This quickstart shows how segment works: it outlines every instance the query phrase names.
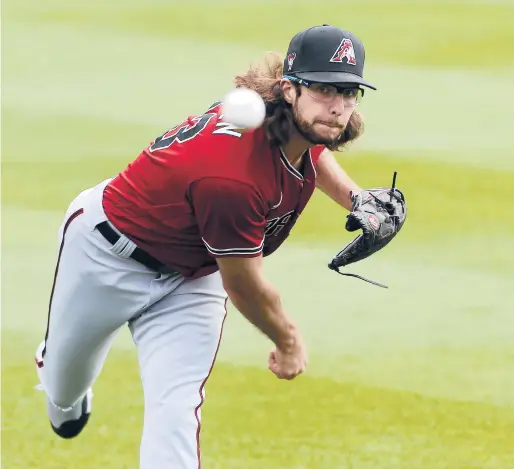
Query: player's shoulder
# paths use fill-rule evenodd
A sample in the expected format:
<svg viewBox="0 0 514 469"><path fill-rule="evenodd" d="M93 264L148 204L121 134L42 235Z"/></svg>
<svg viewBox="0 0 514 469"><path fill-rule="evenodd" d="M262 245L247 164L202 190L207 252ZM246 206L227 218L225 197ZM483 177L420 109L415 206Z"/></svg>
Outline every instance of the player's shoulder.
<svg viewBox="0 0 514 469"><path fill-rule="evenodd" d="M276 167L274 160L273 150L263 127L252 129L241 129L224 121L220 102L211 107L207 112L214 113L216 117L205 130L197 148L201 156L201 168L196 168L195 173L197 179L203 178L210 179L210 183L204 180L201 185L205 187L211 185L214 191L215 185L220 184L219 191L224 190L228 195L232 192L249 195L248 191L264 201L270 200L275 202L276 195L274 186Z"/></svg>
<svg viewBox="0 0 514 469"><path fill-rule="evenodd" d="M327 148L323 145L316 145L310 148L310 150L311 159L312 159L314 165L316 165L320 158L322 154Z"/></svg>
<svg viewBox="0 0 514 469"><path fill-rule="evenodd" d="M185 174L190 181L204 177L227 177L254 185L259 186L265 185L263 181L269 179L273 166L272 150L263 128L249 129L243 130L223 120L222 107L222 101L216 101L202 113L188 116L184 121L168 131L153 142L146 153L172 167L174 175Z"/></svg>
<svg viewBox="0 0 514 469"><path fill-rule="evenodd" d="M204 140L202 147L210 157L203 158L204 172L213 176L227 177L249 185L265 188L270 180L274 180L273 175L275 171L275 166L271 147L265 136L263 129L255 129L242 131L230 127L221 121L217 129L212 131L209 137ZM220 133L216 133L218 129L222 129L226 132L237 133L237 136Z"/></svg>
<svg viewBox="0 0 514 469"><path fill-rule="evenodd" d="M261 134L260 129L242 129L224 120L221 101L216 101L201 115L188 118L193 124L197 122L205 122L205 126L200 125L202 131L198 133L201 138L196 140L199 146L204 146L209 148L209 154L214 152L223 154L228 152L235 151L238 155L251 154L255 146L261 143Z"/></svg>
<svg viewBox="0 0 514 469"><path fill-rule="evenodd" d="M218 101L211 106L206 112L207 116L211 114L215 117L211 121L203 136L202 144L209 148L211 153L230 159L234 165L245 165L248 159L260 159L261 161L272 153L271 145L262 126L257 128L243 129L225 121L222 111L222 102Z"/></svg>
<svg viewBox="0 0 514 469"><path fill-rule="evenodd" d="M245 131L223 120L222 105L221 101L217 101L202 112L195 114L190 114L179 123L154 140L146 149L146 153L158 157L162 155L175 158L181 156L193 160L195 164L207 159L217 159L233 155L240 160L254 151L256 131Z"/></svg>

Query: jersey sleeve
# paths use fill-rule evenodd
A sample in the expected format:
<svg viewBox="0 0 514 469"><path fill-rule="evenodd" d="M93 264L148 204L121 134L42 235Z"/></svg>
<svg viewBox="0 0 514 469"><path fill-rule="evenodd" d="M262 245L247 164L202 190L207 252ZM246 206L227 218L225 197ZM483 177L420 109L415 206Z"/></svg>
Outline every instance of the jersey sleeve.
<svg viewBox="0 0 514 469"><path fill-rule="evenodd" d="M222 178L204 178L192 184L190 191L190 196L197 220L202 239L209 253L214 257L232 256L239 257L256 257L262 253L264 242L264 233L266 224L264 204L256 190L247 184L233 180Z"/></svg>

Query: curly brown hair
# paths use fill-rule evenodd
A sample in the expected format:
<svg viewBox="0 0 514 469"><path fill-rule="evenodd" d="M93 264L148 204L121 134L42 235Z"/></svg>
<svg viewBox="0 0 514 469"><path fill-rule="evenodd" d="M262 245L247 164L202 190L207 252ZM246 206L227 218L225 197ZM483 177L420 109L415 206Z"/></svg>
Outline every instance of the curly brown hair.
<svg viewBox="0 0 514 469"><path fill-rule="evenodd" d="M262 62L251 66L245 73L236 75L234 81L236 87L245 87L254 90L262 96L266 106L266 116L263 126L272 145L282 145L288 142L294 127L293 111L290 104L284 100L279 84L283 75L283 59L279 53L269 52L264 57ZM359 112L354 111L341 137L333 144L325 146L331 151L341 151L352 141L358 138L364 132L364 124L362 116ZM300 85L293 83L300 94Z"/></svg>

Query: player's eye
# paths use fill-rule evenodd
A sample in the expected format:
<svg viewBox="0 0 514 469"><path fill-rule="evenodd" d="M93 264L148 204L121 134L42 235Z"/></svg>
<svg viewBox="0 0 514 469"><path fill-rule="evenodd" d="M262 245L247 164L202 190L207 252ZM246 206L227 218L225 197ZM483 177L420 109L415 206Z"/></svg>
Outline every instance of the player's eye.
<svg viewBox="0 0 514 469"><path fill-rule="evenodd" d="M360 90L358 88L354 88L352 89L343 89L342 91L342 95L345 97L350 98L356 98Z"/></svg>
<svg viewBox="0 0 514 469"><path fill-rule="evenodd" d="M340 90L340 92L346 105L353 106L355 106L359 104L362 99L363 94L363 90L359 88L348 88Z"/></svg>
<svg viewBox="0 0 514 469"><path fill-rule="evenodd" d="M334 96L337 92L336 88L330 85L322 84L314 84L311 86L311 90L315 93L326 96Z"/></svg>

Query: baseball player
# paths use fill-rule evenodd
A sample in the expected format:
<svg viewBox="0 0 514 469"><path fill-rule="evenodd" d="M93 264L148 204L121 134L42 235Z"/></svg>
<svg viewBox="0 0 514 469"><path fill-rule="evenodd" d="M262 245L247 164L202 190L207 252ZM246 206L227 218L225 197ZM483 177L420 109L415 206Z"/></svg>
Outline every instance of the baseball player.
<svg viewBox="0 0 514 469"><path fill-rule="evenodd" d="M279 379L292 379L307 369L307 350L295 321L282 307L279 292L263 275L262 260L282 246L316 188L320 189L348 211L354 211L356 196L365 193L339 166L330 151L340 149L362 134L362 119L356 109L366 88L377 89L363 78L364 46L353 33L324 24L301 31L292 38L285 59L270 55L265 65L251 67L246 73L235 77L236 86L256 89L266 102L266 119L261 127L244 133L223 121L219 102L157 137L122 173L80 193L69 206L59 231L59 248L45 336L36 353L37 375L46 394L48 415L53 431L62 438L73 438L83 430L91 414L92 389L118 330L128 324L137 349L144 395L144 423L140 452L140 469L196 469L200 467L199 437L204 389L214 363L221 338L227 300L273 343L267 366Z"/></svg>

